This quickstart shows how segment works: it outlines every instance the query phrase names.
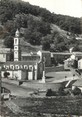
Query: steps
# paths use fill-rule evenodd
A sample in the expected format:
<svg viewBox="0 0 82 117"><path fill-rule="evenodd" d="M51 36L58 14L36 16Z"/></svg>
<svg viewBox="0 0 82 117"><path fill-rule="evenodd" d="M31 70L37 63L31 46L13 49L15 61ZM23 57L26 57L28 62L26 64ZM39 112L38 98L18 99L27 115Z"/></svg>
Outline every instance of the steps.
<svg viewBox="0 0 82 117"><path fill-rule="evenodd" d="M14 113L16 114L21 113L23 113L19 106L18 107L15 103L10 100L11 101L5 101L6 106Z"/></svg>

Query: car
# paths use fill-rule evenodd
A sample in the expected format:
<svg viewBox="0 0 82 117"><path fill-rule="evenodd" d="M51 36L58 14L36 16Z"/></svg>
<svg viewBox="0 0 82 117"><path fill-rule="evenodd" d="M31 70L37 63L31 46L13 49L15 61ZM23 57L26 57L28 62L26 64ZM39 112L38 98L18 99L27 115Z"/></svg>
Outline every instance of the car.
<svg viewBox="0 0 82 117"><path fill-rule="evenodd" d="M6 100L10 99L10 96L11 94L10 90L9 90L6 88L5 87L1 87L1 99Z"/></svg>

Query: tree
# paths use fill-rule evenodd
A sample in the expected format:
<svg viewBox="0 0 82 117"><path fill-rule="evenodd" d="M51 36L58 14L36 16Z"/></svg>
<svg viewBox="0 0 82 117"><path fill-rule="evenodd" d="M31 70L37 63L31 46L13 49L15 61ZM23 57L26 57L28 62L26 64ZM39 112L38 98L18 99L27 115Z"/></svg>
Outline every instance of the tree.
<svg viewBox="0 0 82 117"><path fill-rule="evenodd" d="M46 95L47 96L56 96L56 92L54 91L51 90L53 89L48 89Z"/></svg>
<svg viewBox="0 0 82 117"><path fill-rule="evenodd" d="M8 48L13 48L14 47L13 43L14 45L14 40L12 36L7 36L4 40L4 45Z"/></svg>
<svg viewBox="0 0 82 117"><path fill-rule="evenodd" d="M74 90L72 90L72 92L74 95L78 95L81 94L81 90L77 87L76 86Z"/></svg>
<svg viewBox="0 0 82 117"><path fill-rule="evenodd" d="M61 33L57 31L56 30L53 34L52 39L51 49L50 47L51 51L62 51L60 52L65 51L68 49L66 43L67 38L63 35L61 35Z"/></svg>
<svg viewBox="0 0 82 117"><path fill-rule="evenodd" d="M29 39L30 44L35 45L40 45L41 43L41 33L39 32L35 32L31 33L30 41Z"/></svg>
<svg viewBox="0 0 82 117"><path fill-rule="evenodd" d="M45 50L50 50L51 37L51 35L46 35L48 36L43 37L41 42L42 46L42 49Z"/></svg>
<svg viewBox="0 0 82 117"><path fill-rule="evenodd" d="M11 74L8 72L4 72L4 77L7 78L9 78L7 77Z"/></svg>
<svg viewBox="0 0 82 117"><path fill-rule="evenodd" d="M75 51L81 51L78 45L79 44L75 44L73 50L73 51L77 52Z"/></svg>

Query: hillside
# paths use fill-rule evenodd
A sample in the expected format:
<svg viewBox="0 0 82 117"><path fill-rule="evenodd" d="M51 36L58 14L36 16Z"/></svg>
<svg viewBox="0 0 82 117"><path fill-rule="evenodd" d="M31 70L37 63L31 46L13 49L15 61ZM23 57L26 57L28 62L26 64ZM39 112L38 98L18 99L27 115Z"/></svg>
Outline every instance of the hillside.
<svg viewBox="0 0 82 117"><path fill-rule="evenodd" d="M34 46L29 43L23 40L25 39L21 38L20 40L21 50L24 54L24 52L28 53L33 52L39 52L37 51L42 50L42 46Z"/></svg>
<svg viewBox="0 0 82 117"><path fill-rule="evenodd" d="M17 29L18 28L21 33L21 38L24 38L24 42L25 41L28 43L29 43L34 46L42 46L43 51L44 50L57 51L65 51L69 50L69 48L73 46L73 47L77 47L76 51L77 50L79 49L77 45L79 44L75 38L80 34L81 34L80 21L81 20L80 18L76 18L67 16L54 14L47 10L43 8L38 7L40 6L35 6L25 2L21 1L18 0L17 2L10 0L2 0L4 1L0 1L0 38L3 39L4 39L4 43L6 47L14 48L13 47L13 38ZM26 45L28 46L28 44Z"/></svg>

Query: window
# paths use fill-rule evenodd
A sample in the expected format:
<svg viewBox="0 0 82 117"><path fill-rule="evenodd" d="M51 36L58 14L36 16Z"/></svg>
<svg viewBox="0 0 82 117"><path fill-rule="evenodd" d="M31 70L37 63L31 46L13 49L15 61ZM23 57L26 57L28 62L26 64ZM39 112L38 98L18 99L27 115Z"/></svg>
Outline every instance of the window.
<svg viewBox="0 0 82 117"><path fill-rule="evenodd" d="M6 65L6 69L9 69L9 67L10 66Z"/></svg>
<svg viewBox="0 0 82 117"><path fill-rule="evenodd" d="M19 52L15 51L15 55L16 54Z"/></svg>
<svg viewBox="0 0 82 117"><path fill-rule="evenodd" d="M18 58L18 51L15 51L14 53L14 57L17 58Z"/></svg>
<svg viewBox="0 0 82 117"><path fill-rule="evenodd" d="M14 65L10 65L10 69L13 69L14 71Z"/></svg>
<svg viewBox="0 0 82 117"><path fill-rule="evenodd" d="M19 48L16 46L13 48L16 50Z"/></svg>
<svg viewBox="0 0 82 117"><path fill-rule="evenodd" d="M7 66L3 65L3 69L7 68L5 67Z"/></svg>
<svg viewBox="0 0 82 117"><path fill-rule="evenodd" d="M23 65L20 65L20 69L23 69Z"/></svg>
<svg viewBox="0 0 82 117"><path fill-rule="evenodd" d="M26 65L24 65L24 69L28 69L28 66Z"/></svg>
<svg viewBox="0 0 82 117"><path fill-rule="evenodd" d="M15 44L17 44L17 39L15 39Z"/></svg>
<svg viewBox="0 0 82 117"><path fill-rule="evenodd" d="M19 65L15 65L15 69L19 69Z"/></svg>
<svg viewBox="0 0 82 117"><path fill-rule="evenodd" d="M29 65L29 70L33 70L33 66L31 65Z"/></svg>

